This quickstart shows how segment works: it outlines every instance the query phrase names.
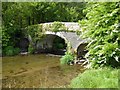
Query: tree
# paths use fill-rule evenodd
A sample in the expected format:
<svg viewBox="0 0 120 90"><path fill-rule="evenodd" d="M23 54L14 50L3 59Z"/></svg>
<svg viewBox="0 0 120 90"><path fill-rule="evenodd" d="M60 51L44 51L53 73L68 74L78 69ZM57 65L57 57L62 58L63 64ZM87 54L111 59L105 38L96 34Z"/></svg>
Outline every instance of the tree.
<svg viewBox="0 0 120 90"><path fill-rule="evenodd" d="M91 42L87 45L89 51L86 55L86 56L89 60L91 63L93 67L104 66L109 66L116 67L120 66L120 2L99 2L95 3L88 3L88 7L83 11L87 13L86 18L86 19L81 22L80 21L82 28L83 26L83 37L87 37L91 38Z"/></svg>

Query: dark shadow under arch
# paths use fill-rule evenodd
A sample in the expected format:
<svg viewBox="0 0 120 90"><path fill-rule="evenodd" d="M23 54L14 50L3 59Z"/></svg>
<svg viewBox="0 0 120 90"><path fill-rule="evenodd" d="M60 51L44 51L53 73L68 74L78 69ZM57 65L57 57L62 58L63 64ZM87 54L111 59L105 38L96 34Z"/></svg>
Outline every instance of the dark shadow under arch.
<svg viewBox="0 0 120 90"><path fill-rule="evenodd" d="M86 46L89 44L87 43L82 43L84 44L80 44L77 49L77 58L83 58L88 51L86 48Z"/></svg>
<svg viewBox="0 0 120 90"><path fill-rule="evenodd" d="M22 53L23 52L28 52L28 49L30 42L27 38L22 38L19 43L19 45Z"/></svg>
<svg viewBox="0 0 120 90"><path fill-rule="evenodd" d="M59 55L64 55L66 50L66 46L67 46L64 39L56 35L50 34L46 34L46 36L42 39L36 42L36 49L37 53L47 53Z"/></svg>

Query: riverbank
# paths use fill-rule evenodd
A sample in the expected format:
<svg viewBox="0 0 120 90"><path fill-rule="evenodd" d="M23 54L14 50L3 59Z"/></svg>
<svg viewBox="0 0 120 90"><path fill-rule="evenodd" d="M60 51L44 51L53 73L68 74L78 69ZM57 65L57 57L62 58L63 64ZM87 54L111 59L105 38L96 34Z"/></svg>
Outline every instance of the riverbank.
<svg viewBox="0 0 120 90"><path fill-rule="evenodd" d="M119 88L119 83L118 85L119 81L118 82L119 78L119 74L118 76L119 70L120 69L106 68L102 68L98 69L90 69L85 71L84 73L80 74L75 78L71 81L70 87L73 88Z"/></svg>

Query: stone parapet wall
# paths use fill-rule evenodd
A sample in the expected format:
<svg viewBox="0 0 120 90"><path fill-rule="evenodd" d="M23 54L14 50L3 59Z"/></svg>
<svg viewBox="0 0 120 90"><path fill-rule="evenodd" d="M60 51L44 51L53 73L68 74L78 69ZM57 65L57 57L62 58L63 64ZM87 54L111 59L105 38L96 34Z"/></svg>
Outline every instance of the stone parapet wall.
<svg viewBox="0 0 120 90"><path fill-rule="evenodd" d="M81 29L78 23L76 22L59 22L61 23L65 26L68 31L77 31L77 30L81 31ZM42 25L44 27L42 28L48 31L50 31L49 26L53 25L54 23L55 22L51 22L47 23L43 23ZM49 30L47 30L47 29L48 29Z"/></svg>

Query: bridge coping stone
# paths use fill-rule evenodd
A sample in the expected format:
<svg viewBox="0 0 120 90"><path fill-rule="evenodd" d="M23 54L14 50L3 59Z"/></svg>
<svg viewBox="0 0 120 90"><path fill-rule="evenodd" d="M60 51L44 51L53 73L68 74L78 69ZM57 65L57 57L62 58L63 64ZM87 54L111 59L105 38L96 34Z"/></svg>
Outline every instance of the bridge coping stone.
<svg viewBox="0 0 120 90"><path fill-rule="evenodd" d="M63 24L64 24L66 28L70 31L72 30L73 31L79 30L80 32L82 30L79 25L79 23L75 22L59 22ZM54 24L54 22L50 22L48 23L42 23L43 27L44 28L50 25Z"/></svg>

